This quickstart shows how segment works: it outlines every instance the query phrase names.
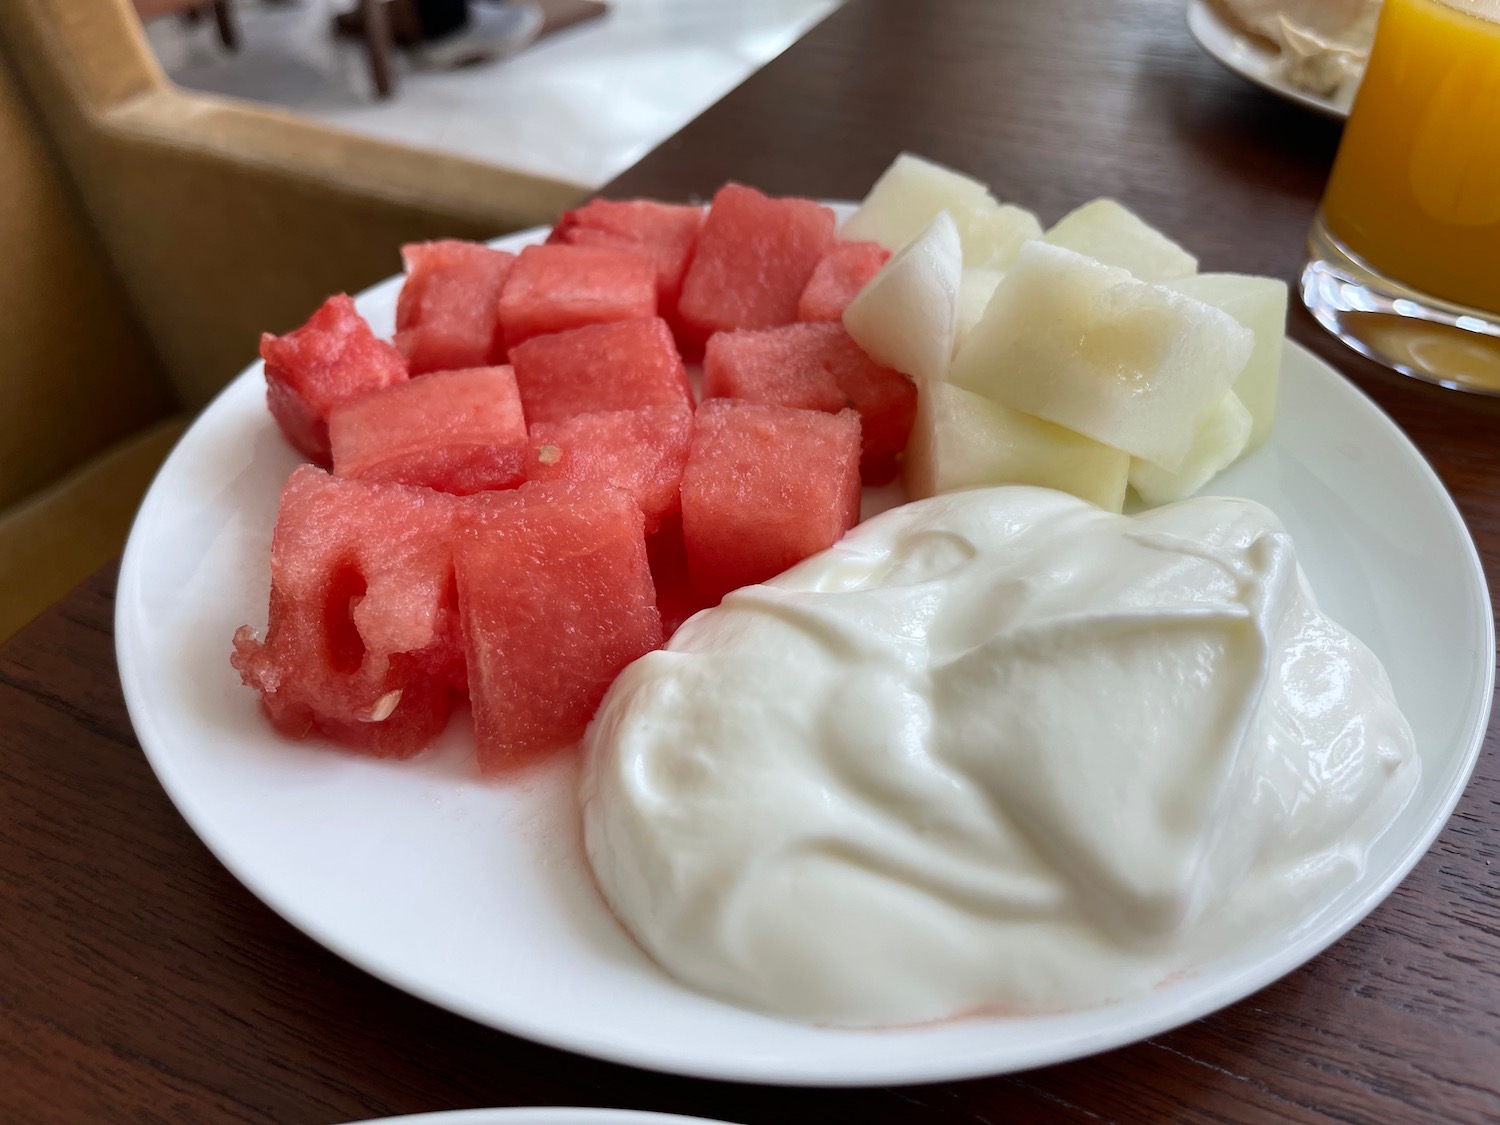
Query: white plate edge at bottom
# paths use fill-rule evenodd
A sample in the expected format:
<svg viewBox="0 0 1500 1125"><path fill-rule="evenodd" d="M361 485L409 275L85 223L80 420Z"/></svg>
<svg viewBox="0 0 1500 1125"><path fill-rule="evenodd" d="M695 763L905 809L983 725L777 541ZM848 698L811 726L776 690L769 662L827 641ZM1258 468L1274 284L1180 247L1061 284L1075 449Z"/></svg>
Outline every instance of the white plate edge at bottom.
<svg viewBox="0 0 1500 1125"><path fill-rule="evenodd" d="M490 1108L429 1112L352 1122L348 1125L732 1125L721 1120L652 1112L583 1107L499 1107Z"/></svg>

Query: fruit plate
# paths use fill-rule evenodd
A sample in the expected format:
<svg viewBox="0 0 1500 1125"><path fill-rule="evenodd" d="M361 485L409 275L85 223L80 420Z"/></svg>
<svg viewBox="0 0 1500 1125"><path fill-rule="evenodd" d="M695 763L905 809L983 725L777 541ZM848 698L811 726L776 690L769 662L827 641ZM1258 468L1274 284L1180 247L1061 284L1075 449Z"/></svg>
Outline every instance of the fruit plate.
<svg viewBox="0 0 1500 1125"><path fill-rule="evenodd" d="M388 983L487 1025L556 1047L658 1070L724 1079L810 1085L888 1084L943 1080L1020 1070L1101 1051L1186 1023L1265 986L1335 941L1381 901L1424 853L1453 808L1478 756L1493 689L1493 623L1479 558L1459 515L1431 468L1393 423L1337 372L1291 342L1285 354L1280 417L1271 442L1218 478L1213 491L1258 499L1278 514L1296 539L1305 570L1328 611L1382 658L1415 733L1423 768L1421 788L1375 847L1363 876L1316 915L1128 1003L1058 1016L978 1020L872 1032L801 1025L730 1006L677 984L643 954L603 905L583 859L574 794L576 764L567 759L516 784L485 783L474 772L468 716L458 713L437 746L409 763L377 761L277 737L228 663L234 628L266 623L269 548L280 486L298 461L267 414L260 364L252 365L207 408L164 465L136 518L120 574L116 623L119 670L137 734L166 792L209 848L251 891L306 934ZM379 334L391 332L399 277L361 294L357 305ZM539 229L495 242L512 249L544 237Z"/></svg>
<svg viewBox="0 0 1500 1125"><path fill-rule="evenodd" d="M1286 100L1325 116L1341 120L1349 116L1355 90L1347 89L1331 97L1312 93L1290 84L1281 73L1276 52L1235 28L1216 12L1211 0L1189 0L1187 11L1187 27L1202 49L1231 71L1252 83Z"/></svg>

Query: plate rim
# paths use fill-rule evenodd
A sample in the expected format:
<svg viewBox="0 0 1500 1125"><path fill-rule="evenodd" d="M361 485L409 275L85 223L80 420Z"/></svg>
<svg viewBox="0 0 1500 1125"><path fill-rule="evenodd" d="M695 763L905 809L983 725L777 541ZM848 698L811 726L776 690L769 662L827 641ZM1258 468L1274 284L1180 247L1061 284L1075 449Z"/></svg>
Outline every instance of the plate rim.
<svg viewBox="0 0 1500 1125"><path fill-rule="evenodd" d="M1426 855L1452 815L1474 772L1487 732L1495 685L1495 622L1482 560L1466 522L1435 470L1396 422L1337 368L1288 336L1284 346L1365 406L1378 424L1406 453L1444 515L1462 531L1464 573L1479 596L1485 649L1491 654L1484 673L1480 708L1471 718L1463 754L1437 809L1395 868L1365 896L1360 908L1331 928L1314 928L1252 965L1226 972L1187 1004L1082 1036L1063 1049L1044 1049L996 1063L993 1049L957 1049L942 1058L885 1066L878 1075L857 1060L810 1066L727 1055L711 1060L652 1051L649 1042L598 1037L579 1027L562 1028L506 1013L503 1017L447 987L401 976L343 940L239 865L213 825L202 821L172 770L170 753L145 698L143 671L126 651L131 633L132 597L117 597L115 620L116 659L127 710L145 756L174 807L210 852L249 892L295 928L341 958L388 985L485 1026L557 1049L657 1072L700 1078L813 1088L900 1085L984 1077L1062 1063L1140 1041L1200 1018L1241 1000L1306 963L1346 935L1384 901ZM227 384L183 435L159 471L135 518L119 571L117 590L124 594L140 586L146 514L163 502L159 486L207 419L239 385L262 375L258 359ZM547 228L539 227L491 241L498 246L537 239ZM395 274L360 292L357 301L397 279ZM885 1034L881 1029L854 1029L849 1034Z"/></svg>
<svg viewBox="0 0 1500 1125"><path fill-rule="evenodd" d="M1228 71L1263 90L1324 117L1341 122L1347 120L1352 108L1352 99L1347 103L1301 90L1269 74L1245 66L1236 55L1221 48L1218 40L1220 36L1242 45L1244 50L1265 56L1268 61L1274 58L1270 53L1251 44L1244 34L1225 21L1207 0L1187 0L1186 21L1190 33L1199 47Z"/></svg>
<svg viewBox="0 0 1500 1125"><path fill-rule="evenodd" d="M346 1125L733 1125L723 1120L656 1112L596 1107L547 1106L517 1106L513 1107L488 1107L440 1111L429 1111L350 1122Z"/></svg>

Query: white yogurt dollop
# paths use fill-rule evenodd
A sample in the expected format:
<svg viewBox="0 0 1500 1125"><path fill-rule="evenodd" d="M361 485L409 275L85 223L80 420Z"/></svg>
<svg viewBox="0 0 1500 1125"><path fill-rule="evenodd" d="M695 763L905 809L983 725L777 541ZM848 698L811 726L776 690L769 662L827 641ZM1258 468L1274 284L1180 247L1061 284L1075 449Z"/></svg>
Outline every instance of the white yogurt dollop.
<svg viewBox="0 0 1500 1125"><path fill-rule="evenodd" d="M692 986L743 1005L822 1023L876 1025L937 1019L975 1010L1049 1012L1118 1000L1313 912L1361 870L1367 847L1409 796L1419 771L1411 736L1377 658L1313 606L1287 535L1270 512L1249 500L1195 499L1126 518L1050 490L1007 486L945 495L884 513L767 585L743 589L683 626L666 649L637 660L614 684L587 735L583 795L586 848L601 889L622 921L662 967Z"/></svg>

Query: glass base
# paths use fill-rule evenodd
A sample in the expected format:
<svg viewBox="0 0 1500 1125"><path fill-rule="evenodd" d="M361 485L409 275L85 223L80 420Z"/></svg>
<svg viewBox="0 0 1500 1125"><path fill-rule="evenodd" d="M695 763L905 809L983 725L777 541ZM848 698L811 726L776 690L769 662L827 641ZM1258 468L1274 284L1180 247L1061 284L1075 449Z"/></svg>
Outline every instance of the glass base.
<svg viewBox="0 0 1500 1125"><path fill-rule="evenodd" d="M1399 373L1454 389L1500 396L1500 314L1467 308L1421 292L1385 276L1351 252L1327 229L1320 211L1308 238L1309 260L1301 278L1301 297L1306 307L1327 330L1355 350Z"/></svg>

